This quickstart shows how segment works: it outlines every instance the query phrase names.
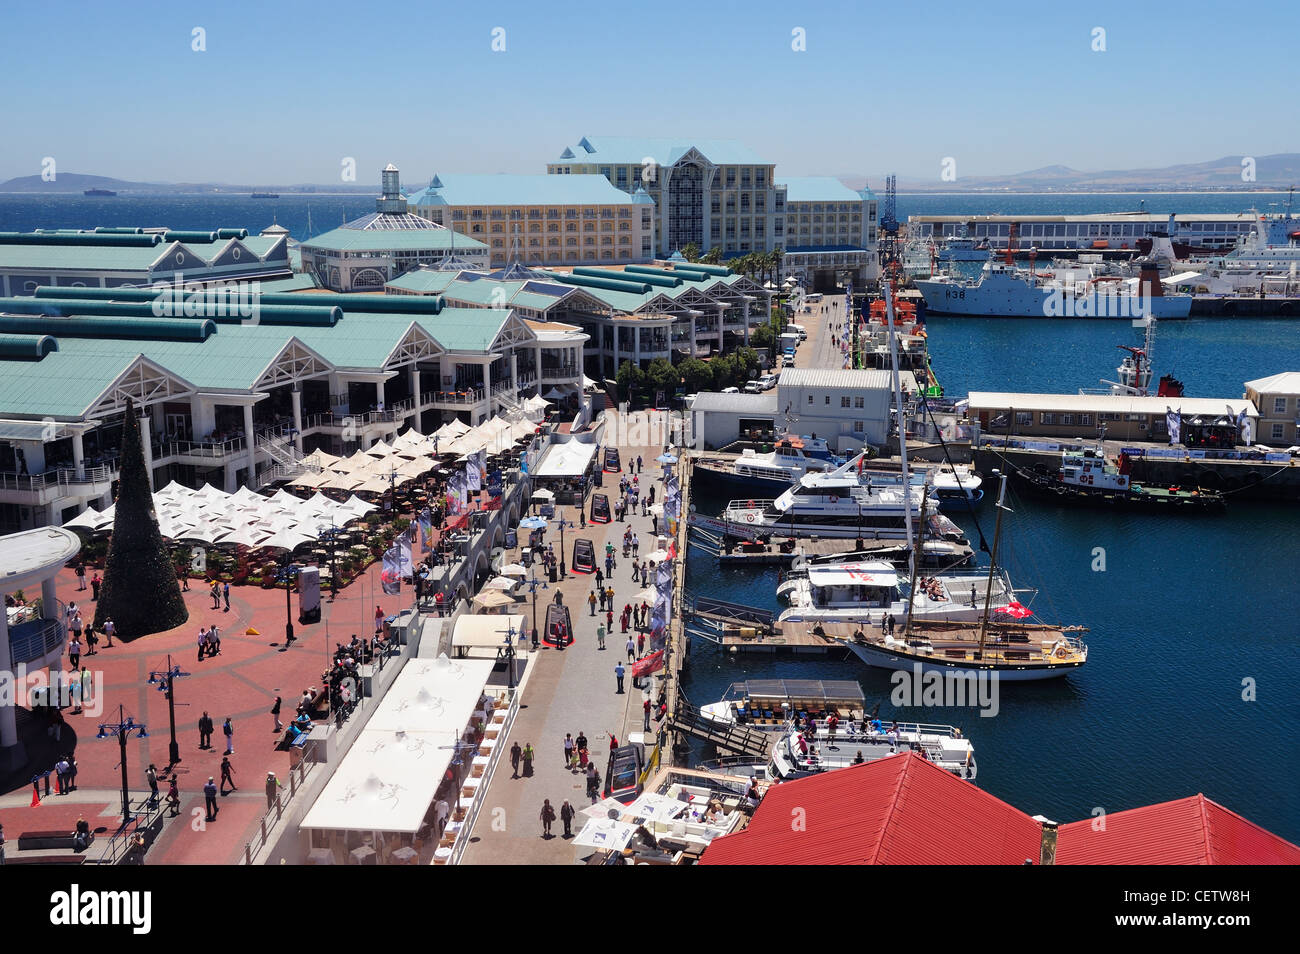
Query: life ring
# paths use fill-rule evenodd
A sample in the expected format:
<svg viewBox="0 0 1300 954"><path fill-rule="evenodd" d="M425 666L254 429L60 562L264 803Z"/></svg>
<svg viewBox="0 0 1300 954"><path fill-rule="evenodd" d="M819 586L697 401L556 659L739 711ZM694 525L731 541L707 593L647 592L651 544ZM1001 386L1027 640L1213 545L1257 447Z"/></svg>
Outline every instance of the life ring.
<svg viewBox="0 0 1300 954"><path fill-rule="evenodd" d="M1053 648L1053 655L1057 658L1067 658L1070 654L1070 649L1067 644L1061 641L1058 641Z"/></svg>
<svg viewBox="0 0 1300 954"><path fill-rule="evenodd" d="M833 504L838 502L839 497L833 494L829 496L829 502Z"/></svg>
<svg viewBox="0 0 1300 954"><path fill-rule="evenodd" d="M747 514L746 517L747 522L754 522L755 517L752 513L751 514Z"/></svg>
<svg viewBox="0 0 1300 954"><path fill-rule="evenodd" d="M747 501L747 506L749 509L753 509L755 505L754 506L754 502L751 498L751 500Z"/></svg>

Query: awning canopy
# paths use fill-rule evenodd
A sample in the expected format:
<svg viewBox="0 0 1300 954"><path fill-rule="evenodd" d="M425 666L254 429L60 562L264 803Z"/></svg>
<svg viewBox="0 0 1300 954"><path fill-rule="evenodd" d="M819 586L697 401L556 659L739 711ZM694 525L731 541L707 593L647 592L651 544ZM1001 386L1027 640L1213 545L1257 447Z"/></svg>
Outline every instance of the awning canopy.
<svg viewBox="0 0 1300 954"><path fill-rule="evenodd" d="M452 648L495 648L503 646L509 630L513 629L516 635L525 632L525 617L521 614L507 614L503 615L462 615L457 621L453 630L452 641Z"/></svg>
<svg viewBox="0 0 1300 954"><path fill-rule="evenodd" d="M842 586L855 585L885 587L897 586L898 580L897 574L890 564L879 562L869 563L849 563L824 566L809 566L807 571L810 583L815 586Z"/></svg>
<svg viewBox="0 0 1300 954"><path fill-rule="evenodd" d="M405 667L300 825L305 829L415 833L419 828L456 750L455 745L480 702L494 659L451 661L444 657L434 660L411 660Z"/></svg>
<svg viewBox="0 0 1300 954"><path fill-rule="evenodd" d="M571 477L580 476L586 472L595 454L596 444L575 441L551 445L546 452L537 466L534 477Z"/></svg>

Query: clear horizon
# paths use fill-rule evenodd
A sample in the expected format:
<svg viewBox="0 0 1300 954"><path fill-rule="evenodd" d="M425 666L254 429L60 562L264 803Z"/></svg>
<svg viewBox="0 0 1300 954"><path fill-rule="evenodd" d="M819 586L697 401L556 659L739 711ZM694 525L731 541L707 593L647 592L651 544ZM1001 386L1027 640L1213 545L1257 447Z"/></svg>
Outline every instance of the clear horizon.
<svg viewBox="0 0 1300 954"><path fill-rule="evenodd" d="M764 1L701 6L667 3L648 18L642 11L579 11L558 22L550 11L508 2L491 11L437 10L404 0L360 20L354 5L320 0L307 20L271 12L261 4L105 7L83 1L8 9L2 50L11 80L9 129L0 153L0 180L42 173L42 161L53 157L58 172L109 176L127 181L340 185L344 159L354 159L357 178L346 185L366 184L393 161L403 172L403 183L423 183L435 172L543 172L547 161L586 134L740 139L786 175L866 176L874 186L887 171L903 180L957 186L967 176L1009 176L1057 164L1087 173L1203 163L1229 154L1254 157L1300 152L1294 123L1278 122L1292 85L1294 6L1274 0L1251 6L1247 17L1223 18L1221 4L1185 3L1165 10L1105 2L1085 8L1003 10L947 3L920 13L914 7L877 7L868 10L836 0L811 9ZM1214 21L1214 46L1206 47L1204 24ZM940 182L948 158L957 182Z"/></svg>

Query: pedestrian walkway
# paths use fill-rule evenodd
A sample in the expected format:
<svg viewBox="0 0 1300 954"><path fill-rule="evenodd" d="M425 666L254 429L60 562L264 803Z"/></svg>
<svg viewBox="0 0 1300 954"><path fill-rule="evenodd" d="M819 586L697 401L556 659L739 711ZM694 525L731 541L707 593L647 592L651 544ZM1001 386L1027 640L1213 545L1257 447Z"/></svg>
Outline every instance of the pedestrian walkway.
<svg viewBox="0 0 1300 954"><path fill-rule="evenodd" d="M564 766L563 744L566 733L587 735L590 754L604 781L611 731L622 744L643 729L643 693L632 686L631 668L624 648L628 637L619 628L620 611L643 587L631 578L631 561L622 559L622 536L629 525L640 539L640 560L655 548L650 517L641 517L639 509L634 517L630 510L625 520L565 530L568 564L575 536L593 539L602 568L606 542L614 544L617 563L611 583L615 593L614 632L606 639L606 651L597 649L596 627L606 620L603 613L591 617L586 599L595 585L594 575L569 573L567 579L538 592L538 615L558 587L571 611L576 640L563 652L547 647L538 656L506 745L531 743L537 753L532 778L512 778L508 761L493 775L464 864L564 864L576 860L558 820L553 827L553 837L544 841L539 817L544 799L549 799L556 812L567 798L578 811L590 804L583 774ZM657 501L662 499L661 466L653 460L663 452L663 446L619 446L625 475L638 454L644 459L639 484L643 496L654 483ZM626 667L625 692L617 695L614 668L620 662ZM605 474L603 491L615 500L619 474ZM618 434L616 412L607 410L606 435ZM557 507L557 514L578 523L575 507ZM546 540L559 548L559 533L548 529Z"/></svg>

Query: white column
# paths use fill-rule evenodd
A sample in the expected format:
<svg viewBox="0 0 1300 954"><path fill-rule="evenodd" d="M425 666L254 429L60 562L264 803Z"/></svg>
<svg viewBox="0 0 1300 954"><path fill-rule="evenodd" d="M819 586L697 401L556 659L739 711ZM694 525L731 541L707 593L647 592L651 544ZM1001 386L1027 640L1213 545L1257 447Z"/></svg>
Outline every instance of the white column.
<svg viewBox="0 0 1300 954"><path fill-rule="evenodd" d="M55 609L57 606L57 598L54 576L46 579L42 580L41 589L45 618L57 618L57 613Z"/></svg>
<svg viewBox="0 0 1300 954"><path fill-rule="evenodd" d="M691 356L693 359L696 355L697 342L696 333L696 318L694 314L690 314L688 317L690 328L690 344Z"/></svg>
<svg viewBox="0 0 1300 954"><path fill-rule="evenodd" d="M385 382L382 380L376 382L376 386L377 404L381 406L385 404Z"/></svg>
<svg viewBox="0 0 1300 954"><path fill-rule="evenodd" d="M191 398L191 439L197 441L215 430L215 406L213 402L196 396Z"/></svg>
<svg viewBox="0 0 1300 954"><path fill-rule="evenodd" d="M75 431L72 436L72 444L73 458L76 475L80 479L85 479L84 452L83 434L79 431Z"/></svg>
<svg viewBox="0 0 1300 954"><path fill-rule="evenodd" d="M247 470L246 485L255 489L256 467L256 451L253 418L253 409L251 404L247 404L243 407L244 429L244 434L246 445L246 464Z"/></svg>
<svg viewBox="0 0 1300 954"><path fill-rule="evenodd" d="M509 356L510 374L510 380L513 391L512 398L517 400L519 389L518 364L516 351L512 350Z"/></svg>
<svg viewBox="0 0 1300 954"><path fill-rule="evenodd" d="M633 327L633 345L634 363L639 365L643 358L641 347L640 325L637 325Z"/></svg>
<svg viewBox="0 0 1300 954"><path fill-rule="evenodd" d="M744 342L745 346L749 346L750 342L750 321L749 302L746 298L742 304L742 312L744 328Z"/></svg>
<svg viewBox="0 0 1300 954"><path fill-rule="evenodd" d="M153 460L152 453L151 420L147 413L140 417L139 426L146 472L150 490L154 490Z"/></svg>
<svg viewBox="0 0 1300 954"><path fill-rule="evenodd" d="M619 333L620 329L618 323L611 323L612 331L613 353L613 364L614 376L616 377L621 363L619 359Z"/></svg>
<svg viewBox="0 0 1300 954"><path fill-rule="evenodd" d="M303 427L302 408L302 393L300 387L296 386L291 391L292 410L294 433L294 447L299 454L303 454L303 440L302 431Z"/></svg>
<svg viewBox="0 0 1300 954"><path fill-rule="evenodd" d="M724 343L724 316L726 309L726 305L719 305L717 318L718 346L719 354L723 351Z"/></svg>

